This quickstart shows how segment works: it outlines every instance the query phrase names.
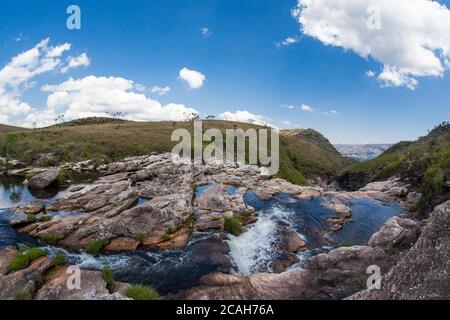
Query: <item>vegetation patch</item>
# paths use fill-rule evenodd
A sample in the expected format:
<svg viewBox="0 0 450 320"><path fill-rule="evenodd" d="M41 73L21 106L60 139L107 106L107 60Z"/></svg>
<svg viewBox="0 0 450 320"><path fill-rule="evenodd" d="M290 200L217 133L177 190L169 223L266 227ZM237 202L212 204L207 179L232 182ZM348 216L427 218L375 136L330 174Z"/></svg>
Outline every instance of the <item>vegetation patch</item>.
<svg viewBox="0 0 450 320"><path fill-rule="evenodd" d="M61 251L58 251L53 259L54 263L58 266L61 265L65 265L66 263L66 258L65 254Z"/></svg>
<svg viewBox="0 0 450 320"><path fill-rule="evenodd" d="M59 185L63 185L67 184L67 183L71 178L72 180L71 174L66 170L60 170L59 174L58 175L58 183Z"/></svg>
<svg viewBox="0 0 450 320"><path fill-rule="evenodd" d="M52 245L56 245L58 242L59 241L64 238L64 236L54 233L52 233L41 237L41 240L46 243Z"/></svg>
<svg viewBox="0 0 450 320"><path fill-rule="evenodd" d="M239 236L244 233L244 229L242 226L241 222L235 217L232 218L228 217L224 217L225 221L224 228L227 232L236 236Z"/></svg>
<svg viewBox="0 0 450 320"><path fill-rule="evenodd" d="M16 257L14 259L10 264L8 268L9 273L10 272L14 272L23 269L27 268L33 261L43 256L46 256L46 252L42 249L38 248L33 248L26 251L18 253Z"/></svg>
<svg viewBox="0 0 450 320"><path fill-rule="evenodd" d="M86 251L87 251L87 253L94 255L98 255L107 244L108 246L109 240L107 239L99 239L101 240L96 240L94 241L90 244L89 245Z"/></svg>
<svg viewBox="0 0 450 320"><path fill-rule="evenodd" d="M144 233L136 233L134 237L137 241L144 242L145 238L146 237Z"/></svg>
<svg viewBox="0 0 450 320"><path fill-rule="evenodd" d="M161 298L158 292L152 288L150 287L139 285L133 285L126 289L125 294L128 298L135 300L158 300Z"/></svg>
<svg viewBox="0 0 450 320"><path fill-rule="evenodd" d="M109 287L110 286L113 284L114 280L114 276L113 272L107 267L104 267L102 270L102 278L106 283Z"/></svg>

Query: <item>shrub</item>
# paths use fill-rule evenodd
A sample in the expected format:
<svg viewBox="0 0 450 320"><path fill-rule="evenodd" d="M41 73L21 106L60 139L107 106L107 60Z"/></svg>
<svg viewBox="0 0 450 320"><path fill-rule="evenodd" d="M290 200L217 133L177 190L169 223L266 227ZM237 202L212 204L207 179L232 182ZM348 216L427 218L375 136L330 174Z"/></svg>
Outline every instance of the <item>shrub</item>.
<svg viewBox="0 0 450 320"><path fill-rule="evenodd" d="M112 271L107 267L104 267L102 271L102 277L104 281L105 281L107 285L111 286L114 280L114 275Z"/></svg>
<svg viewBox="0 0 450 320"><path fill-rule="evenodd" d="M159 293L152 288L140 285L132 285L126 290L125 294L128 298L136 300L158 300L161 298L160 297Z"/></svg>
<svg viewBox="0 0 450 320"><path fill-rule="evenodd" d="M138 234L134 234L136 235L134 236L137 241L143 242L145 239L145 234L143 233L136 233Z"/></svg>
<svg viewBox="0 0 450 320"><path fill-rule="evenodd" d="M28 250L27 251L18 253L16 257L11 262L8 268L9 272L12 272L27 268L31 263L33 261L41 257L46 255L46 253L43 249L37 248L33 248Z"/></svg>
<svg viewBox="0 0 450 320"><path fill-rule="evenodd" d="M58 183L59 185L63 185L67 183L67 181L71 179L71 177L70 173L66 170L60 170L59 174L58 175Z"/></svg>
<svg viewBox="0 0 450 320"><path fill-rule="evenodd" d="M91 243L88 247L86 251L91 254L94 255L98 255L100 252L109 242L107 239L99 239L101 240L96 240Z"/></svg>
<svg viewBox="0 0 450 320"><path fill-rule="evenodd" d="M243 228L242 225L237 218L235 218L225 217L225 223L224 227L226 231L236 236L238 236L245 232Z"/></svg>
<svg viewBox="0 0 450 320"><path fill-rule="evenodd" d="M55 256L53 260L56 265L62 265L66 264L66 258L65 254L61 251L58 251Z"/></svg>

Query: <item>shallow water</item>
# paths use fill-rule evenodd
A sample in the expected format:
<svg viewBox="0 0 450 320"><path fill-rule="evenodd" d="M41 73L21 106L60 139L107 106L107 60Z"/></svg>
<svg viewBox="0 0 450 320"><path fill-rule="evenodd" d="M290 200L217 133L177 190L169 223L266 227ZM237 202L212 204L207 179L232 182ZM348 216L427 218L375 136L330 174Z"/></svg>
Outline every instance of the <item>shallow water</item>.
<svg viewBox="0 0 450 320"><path fill-rule="evenodd" d="M327 251L338 245L364 244L368 239L386 220L400 212L399 207L394 204L383 205L373 201L365 199L354 201L352 205L354 223L345 225L343 229L329 237L335 242L331 246L323 240L328 231L327 217L334 216L334 212L322 205L323 198L308 200L297 199L284 193L269 201L263 201L256 197L254 193L247 193L244 200L256 209L259 215L258 223L247 227L248 231L239 237L230 236L228 241L231 250L229 262L223 260L223 255L213 251L221 234L207 233L194 233L188 246L182 249L162 251L156 250L96 257L89 255L65 251L69 263L88 269L99 270L106 266L112 270L119 281L151 285L164 294L195 286L201 276L218 271L230 272L233 265L236 272L242 274L252 274L267 268L268 262L276 258L278 253L273 248L277 241L277 226L283 225L290 227L307 241L309 250L298 255L301 261L292 268L302 268L310 256ZM0 249L8 245L24 244L44 247L53 256L59 249L47 246L26 235L20 234L8 225L8 220L18 215L7 209L33 200L42 199L49 203L68 194L68 191L56 190L40 194L34 194L18 179L0 180ZM196 194L197 198L212 185L197 187ZM232 195L239 191L233 187L228 187L227 192ZM61 212L56 215L70 215L79 213ZM144 203L148 199L140 199L138 203Z"/></svg>

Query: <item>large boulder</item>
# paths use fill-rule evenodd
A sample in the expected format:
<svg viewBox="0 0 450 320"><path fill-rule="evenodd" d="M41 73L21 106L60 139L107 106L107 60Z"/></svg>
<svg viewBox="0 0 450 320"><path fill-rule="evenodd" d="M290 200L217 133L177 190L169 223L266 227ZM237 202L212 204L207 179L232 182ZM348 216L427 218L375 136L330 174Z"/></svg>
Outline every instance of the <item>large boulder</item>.
<svg viewBox="0 0 450 320"><path fill-rule="evenodd" d="M52 272L47 276L48 280L37 293L35 299L38 300L130 300L122 294L118 292L110 293L105 282L102 277L102 273L97 271L80 270L80 288L69 288L67 284L73 274L67 267L63 267Z"/></svg>
<svg viewBox="0 0 450 320"><path fill-rule="evenodd" d="M420 228L418 223L409 219L405 219L395 216L387 221L378 232L372 235L368 243L370 246L377 247L381 247L389 253L395 253L401 250L410 248L416 241L420 233Z"/></svg>
<svg viewBox="0 0 450 320"><path fill-rule="evenodd" d="M374 300L428 300L433 299L450 300L450 201L448 201L435 209L422 231L420 236L416 243L382 279L382 283L381 290L365 290L350 297L349 299Z"/></svg>
<svg viewBox="0 0 450 320"><path fill-rule="evenodd" d="M59 170L55 168L53 168L38 174L32 177L29 181L29 187L32 189L45 189L57 183L58 182Z"/></svg>

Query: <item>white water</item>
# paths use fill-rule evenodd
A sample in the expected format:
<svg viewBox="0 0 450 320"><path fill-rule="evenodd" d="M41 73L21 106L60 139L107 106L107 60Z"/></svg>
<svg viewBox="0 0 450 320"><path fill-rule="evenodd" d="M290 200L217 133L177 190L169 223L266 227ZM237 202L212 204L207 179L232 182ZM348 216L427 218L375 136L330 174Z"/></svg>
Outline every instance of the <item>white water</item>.
<svg viewBox="0 0 450 320"><path fill-rule="evenodd" d="M249 227L247 232L238 237L230 235L229 245L231 250L230 255L236 264L238 273L242 275L250 275L259 271L262 266L273 259L276 254L274 247L277 241L277 226L281 221L290 225L289 218L294 212L284 210L280 207L276 206L269 210L261 213L256 223Z"/></svg>

